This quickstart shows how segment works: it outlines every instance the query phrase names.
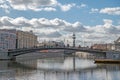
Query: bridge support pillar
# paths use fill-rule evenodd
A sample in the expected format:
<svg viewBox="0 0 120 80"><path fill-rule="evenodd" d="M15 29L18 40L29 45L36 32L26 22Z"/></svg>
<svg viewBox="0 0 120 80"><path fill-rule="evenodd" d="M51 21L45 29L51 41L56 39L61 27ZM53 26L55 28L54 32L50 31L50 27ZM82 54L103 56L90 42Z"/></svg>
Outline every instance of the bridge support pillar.
<svg viewBox="0 0 120 80"><path fill-rule="evenodd" d="M15 61L16 61L16 57L14 56L12 56L10 60Z"/></svg>
<svg viewBox="0 0 120 80"><path fill-rule="evenodd" d="M8 55L8 51L2 50L0 50L0 60L10 60L14 57L12 57Z"/></svg>

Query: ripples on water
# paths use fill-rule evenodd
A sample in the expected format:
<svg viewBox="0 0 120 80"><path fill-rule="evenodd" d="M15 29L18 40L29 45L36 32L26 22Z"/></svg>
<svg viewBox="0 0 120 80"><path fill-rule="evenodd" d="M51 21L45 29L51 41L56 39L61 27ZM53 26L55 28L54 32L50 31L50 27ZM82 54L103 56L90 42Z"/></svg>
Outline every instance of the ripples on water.
<svg viewBox="0 0 120 80"><path fill-rule="evenodd" d="M91 59L82 59L78 57L75 58L75 59L72 57L59 57L57 58L50 58L40 59L26 60L14 62L6 61L0 61L0 80L120 80L120 65L118 64L94 64L94 61Z"/></svg>

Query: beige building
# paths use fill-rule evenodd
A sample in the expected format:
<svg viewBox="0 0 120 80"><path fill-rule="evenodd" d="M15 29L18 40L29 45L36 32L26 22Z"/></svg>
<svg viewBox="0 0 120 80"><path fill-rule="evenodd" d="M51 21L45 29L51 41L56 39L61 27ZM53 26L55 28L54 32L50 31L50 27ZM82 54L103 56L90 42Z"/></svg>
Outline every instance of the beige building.
<svg viewBox="0 0 120 80"><path fill-rule="evenodd" d="M111 43L106 43L108 44L95 44L92 46L91 47L92 49L103 50L108 50L106 51L111 50L115 50L115 45Z"/></svg>
<svg viewBox="0 0 120 80"><path fill-rule="evenodd" d="M29 32L23 31L12 29L4 29L0 30L1 31L3 31L16 34L16 46L15 44L16 48L20 49L18 48L30 48L38 46L37 45L38 40L37 42L37 36L31 31Z"/></svg>
<svg viewBox="0 0 120 80"><path fill-rule="evenodd" d="M37 46L37 36L32 33L34 32L27 32L21 31L17 31L17 48L31 48Z"/></svg>

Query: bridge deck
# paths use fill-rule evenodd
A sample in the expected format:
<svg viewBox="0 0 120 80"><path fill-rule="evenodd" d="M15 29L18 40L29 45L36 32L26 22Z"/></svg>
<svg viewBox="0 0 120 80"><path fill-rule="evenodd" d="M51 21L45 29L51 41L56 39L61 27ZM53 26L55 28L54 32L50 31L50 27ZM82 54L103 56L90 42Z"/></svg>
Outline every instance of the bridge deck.
<svg viewBox="0 0 120 80"><path fill-rule="evenodd" d="M78 51L86 52L93 53L101 53L105 54L106 52L105 51L95 50L89 49L79 48L75 48L61 47L50 48L42 47L37 47L39 48L35 48L23 49L19 49L9 50L8 52L9 54L7 55L12 56L16 56L28 53L42 50L65 50Z"/></svg>

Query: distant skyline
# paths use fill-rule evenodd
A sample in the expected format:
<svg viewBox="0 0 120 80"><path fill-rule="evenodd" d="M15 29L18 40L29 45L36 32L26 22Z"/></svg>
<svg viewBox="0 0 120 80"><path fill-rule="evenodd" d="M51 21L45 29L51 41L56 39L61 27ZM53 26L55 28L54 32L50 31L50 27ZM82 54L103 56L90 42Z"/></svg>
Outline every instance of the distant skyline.
<svg viewBox="0 0 120 80"><path fill-rule="evenodd" d="M77 43L80 43L84 41L89 43L90 41L90 44L95 43L101 43L112 42L119 37L120 37L120 0L73 0L0 0L0 29L15 29L27 31L33 30L34 33L39 36L40 39L38 40L45 40L43 39L52 40L58 40L62 39L63 40L65 39L70 41L71 42L72 37L71 37L73 32L75 32L77 37Z"/></svg>

